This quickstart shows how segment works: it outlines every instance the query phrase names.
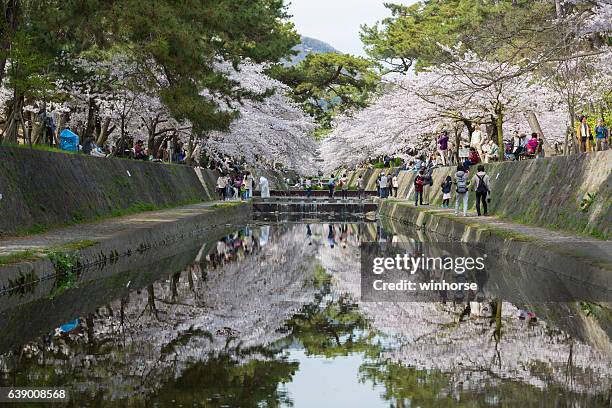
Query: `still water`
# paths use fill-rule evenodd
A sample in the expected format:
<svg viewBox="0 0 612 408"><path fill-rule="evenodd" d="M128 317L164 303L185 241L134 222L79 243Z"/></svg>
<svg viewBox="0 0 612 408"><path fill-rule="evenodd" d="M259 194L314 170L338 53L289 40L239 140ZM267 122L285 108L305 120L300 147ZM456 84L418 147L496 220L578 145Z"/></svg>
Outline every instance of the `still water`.
<svg viewBox="0 0 612 408"><path fill-rule="evenodd" d="M139 267L137 279L106 278L95 290L104 291L108 298L92 310L83 310L51 323L55 330L4 350L0 358L0 386L56 387L69 390L70 406L308 407L610 407L611 358L542 317L528 321L514 304L502 302L500 316L494 317L499 305L484 302L466 313L466 304L455 302L422 303L360 302L359 247L361 241L399 241L411 238L387 232L378 223L315 223L311 224L253 225L239 229L217 240L198 242L194 250L155 261L153 266ZM47 309L62 308L62 299L82 293L96 293L85 285L76 287L45 303ZM166 271L156 276L153 269Z"/></svg>

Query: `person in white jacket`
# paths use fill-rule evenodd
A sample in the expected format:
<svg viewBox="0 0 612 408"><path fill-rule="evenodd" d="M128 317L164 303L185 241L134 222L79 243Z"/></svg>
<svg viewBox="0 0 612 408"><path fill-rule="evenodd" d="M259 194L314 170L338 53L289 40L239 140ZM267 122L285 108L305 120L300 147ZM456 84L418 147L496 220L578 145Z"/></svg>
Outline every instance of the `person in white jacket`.
<svg viewBox="0 0 612 408"><path fill-rule="evenodd" d="M260 179L260 183L259 181L261 192L261 197L264 198L269 198L270 196L269 183L266 177L261 176Z"/></svg>
<svg viewBox="0 0 612 408"><path fill-rule="evenodd" d="M480 127L478 125L472 134L470 142L470 147L472 147L476 149L481 157L483 157L482 145L483 141L483 134Z"/></svg>

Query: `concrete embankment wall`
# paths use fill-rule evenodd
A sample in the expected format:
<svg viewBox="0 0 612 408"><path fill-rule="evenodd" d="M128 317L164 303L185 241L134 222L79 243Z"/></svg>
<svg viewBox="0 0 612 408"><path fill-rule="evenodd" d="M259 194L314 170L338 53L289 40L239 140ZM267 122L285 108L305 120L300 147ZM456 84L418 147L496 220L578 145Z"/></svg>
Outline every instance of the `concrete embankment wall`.
<svg viewBox="0 0 612 408"><path fill-rule="evenodd" d="M492 163L484 166L491 178L492 192L491 213L502 218L517 222L588 235L609 240L612 223L612 150L604 152L591 153L574 156L539 159L516 162ZM442 198L440 186L447 176L454 176L457 168L446 167L436 169L433 174L434 184L431 190L430 202L435 205L441 205ZM410 172L400 172L399 198L412 197L415 173ZM382 170L378 169L369 169L363 172L367 182L367 188L375 188L375 180ZM474 209L474 193L470 197L470 208ZM353 172L349 175L351 180L356 180L358 172ZM581 205L586 197L587 207L582 210ZM473 166L472 178L476 170Z"/></svg>
<svg viewBox="0 0 612 408"><path fill-rule="evenodd" d="M21 148L0 147L0 230L0 236L40 231L52 227L93 220L140 209L167 207L215 199L215 175L209 170L202 170L200 176L189 166L162 164L120 159L98 158L74 154L66 154Z"/></svg>

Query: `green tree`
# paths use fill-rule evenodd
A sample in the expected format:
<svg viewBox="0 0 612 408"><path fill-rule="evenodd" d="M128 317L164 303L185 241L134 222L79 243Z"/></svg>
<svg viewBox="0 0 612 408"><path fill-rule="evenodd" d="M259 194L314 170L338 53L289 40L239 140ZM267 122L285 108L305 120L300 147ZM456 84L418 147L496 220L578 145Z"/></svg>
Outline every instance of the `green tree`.
<svg viewBox="0 0 612 408"><path fill-rule="evenodd" d="M355 109L365 108L373 92L377 89L380 79L375 69L377 65L369 60L347 54L333 53L323 53L321 54L308 54L305 59L295 66L285 66L277 65L268 70L270 75L291 87L291 97L319 122L323 129L331 128L331 121L336 114Z"/></svg>
<svg viewBox="0 0 612 408"><path fill-rule="evenodd" d="M543 52L548 53L556 50L551 44L554 32L554 26L551 22L555 15L555 3L544 0L505 0L490 2L479 0L426 0L409 6L390 4L386 4L391 16L371 26L362 25L361 38L369 55L384 64L388 71L405 72L412 67L419 69L448 61L448 56L439 45L454 46L459 43L463 44L465 49L471 49L482 55L511 59L516 62L538 55Z"/></svg>

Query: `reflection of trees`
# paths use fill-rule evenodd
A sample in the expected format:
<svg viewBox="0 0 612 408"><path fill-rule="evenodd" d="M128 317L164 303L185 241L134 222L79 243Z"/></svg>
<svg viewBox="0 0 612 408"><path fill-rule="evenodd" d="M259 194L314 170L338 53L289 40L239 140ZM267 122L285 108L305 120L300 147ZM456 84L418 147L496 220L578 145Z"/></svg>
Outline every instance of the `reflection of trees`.
<svg viewBox="0 0 612 408"><path fill-rule="evenodd" d="M314 272L314 285L319 291L315 296L315 301L305 306L286 323L284 330L291 334L283 342L299 341L305 349L307 355L313 355L329 357L344 356L357 352L372 353L375 334L364 317L359 313L357 305L347 293L339 295L331 292L331 276L320 266L316 266Z"/></svg>
<svg viewBox="0 0 612 408"><path fill-rule="evenodd" d="M358 311L356 304L346 295L341 295L337 300L328 300L325 296L317 302L304 307L301 311L289 320L286 325L291 334L291 338L300 342L305 347L307 355L316 355L328 357L344 356L357 352L363 352L370 353L373 347L373 342L375 335L374 331L370 329L366 321Z"/></svg>
<svg viewBox="0 0 612 408"><path fill-rule="evenodd" d="M150 406L152 400L165 398L158 390L178 387L174 382L185 375L186 381L199 382L210 389L199 394L205 400L216 387L229 387L231 391L216 389L217 393L227 394L231 405L250 406L239 400L250 401L254 407L260 401L268 406L279 406L285 397L275 391L279 381L289 381L298 364L288 362L275 349L268 353L259 346L275 343L283 336L278 330L295 311L312 300L315 290L304 282L312 280L313 254L303 253L303 233L281 227L269 235L266 247L259 246L256 236L246 232L228 235L218 244L201 250L194 261L187 269L100 306L96 313L82 317L79 329L65 336L53 338L49 343L33 342L17 349L16 354L0 356L0 383L4 385L69 387L78 384L71 395L76 406L126 403L131 406ZM242 394L237 391L241 386L246 390ZM213 380L212 375L226 377ZM217 406L209 401L205 406Z"/></svg>
<svg viewBox="0 0 612 408"><path fill-rule="evenodd" d="M185 370L179 378L173 379L165 383L162 388L158 389L152 399L160 406L191 406L204 403L206 407L236 406L245 407L278 407L282 404L291 405L290 399L280 391L278 384L290 382L299 365L297 362L291 362L279 356L278 352L259 348L247 349L231 356L227 354L212 357L204 361L196 363Z"/></svg>
<svg viewBox="0 0 612 408"><path fill-rule="evenodd" d="M516 381L499 378L491 384L483 380L483 388L475 392L459 382L454 381L451 374L445 374L437 370L420 370L413 367L409 367L384 359L377 359L363 364L360 369L361 379L385 388L383 398L392 402L392 406L399 408L417 406L423 408L500 406L519 406L523 408L535 407L586 407L607 406L608 396L604 394L597 396L580 395L568 391L559 386L552 385L545 390ZM479 375L476 370L472 375L477 379Z"/></svg>

